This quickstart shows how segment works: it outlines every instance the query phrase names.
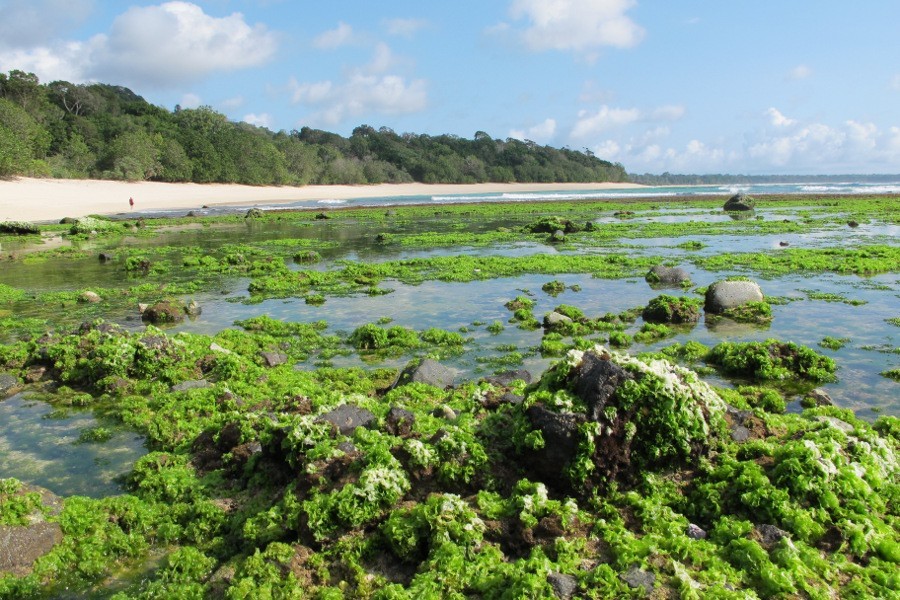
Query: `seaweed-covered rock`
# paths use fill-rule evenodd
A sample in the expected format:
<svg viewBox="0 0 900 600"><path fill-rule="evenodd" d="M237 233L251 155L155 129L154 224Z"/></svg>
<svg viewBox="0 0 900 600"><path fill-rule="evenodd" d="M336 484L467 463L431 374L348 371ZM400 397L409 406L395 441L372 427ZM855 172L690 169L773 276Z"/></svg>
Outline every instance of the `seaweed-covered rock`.
<svg viewBox="0 0 900 600"><path fill-rule="evenodd" d="M255 207L247 210L245 214L245 219L254 219L264 217L264 212L260 209Z"/></svg>
<svg viewBox="0 0 900 600"><path fill-rule="evenodd" d="M665 286L670 285L675 286L679 286L684 283L690 281L690 276L683 268L677 267L668 267L661 265L655 265L645 276L645 280L652 285Z"/></svg>
<svg viewBox="0 0 900 600"><path fill-rule="evenodd" d="M23 484L15 480L1 480L4 484L0 490L0 505L18 501L18 506L28 513L22 515L22 523L18 524L0 525L0 574L10 574L20 577L30 574L35 562L49 552L62 541L63 535L59 523L46 521L46 515L58 515L62 508L62 500L48 490L35 486Z"/></svg>
<svg viewBox="0 0 900 600"><path fill-rule="evenodd" d="M705 310L711 313L718 314L751 302L763 302L764 296L759 285L755 282L743 280L722 280L714 283L708 287L705 298Z"/></svg>
<svg viewBox="0 0 900 600"><path fill-rule="evenodd" d="M723 207L723 210L728 211L750 211L754 210L756 202L753 198L743 193L738 193L729 198Z"/></svg>
<svg viewBox="0 0 900 600"><path fill-rule="evenodd" d="M642 316L645 321L653 323L694 323L698 321L700 316L699 308L701 303L699 299L681 296L679 297L663 294L651 300L642 312Z"/></svg>
<svg viewBox="0 0 900 600"><path fill-rule="evenodd" d="M142 314L142 320L155 324L177 323L184 320L186 314L185 307L178 303L171 301L160 301L146 308Z"/></svg>
<svg viewBox="0 0 900 600"><path fill-rule="evenodd" d="M318 418L317 421L330 423L343 435L349 435L358 427L368 428L376 422L376 418L374 414L367 410L351 405L345 404L339 406Z"/></svg>
<svg viewBox="0 0 900 600"><path fill-rule="evenodd" d="M85 290L79 297L79 302L88 303L98 303L103 299L97 293L89 290Z"/></svg>
<svg viewBox="0 0 900 600"><path fill-rule="evenodd" d="M385 418L384 429L389 433L396 436L405 437L410 434L415 423L415 414L410 411L397 407L392 407L388 412Z"/></svg>
<svg viewBox="0 0 900 600"><path fill-rule="evenodd" d="M584 228L570 220L555 216L542 218L526 226L525 229L533 233L548 233L553 234L558 231L564 234L575 233L580 231Z"/></svg>
<svg viewBox="0 0 900 600"><path fill-rule="evenodd" d="M19 235L37 234L41 232L36 225L26 222L7 221L3 222L0 222L0 233Z"/></svg>
<svg viewBox="0 0 900 600"><path fill-rule="evenodd" d="M557 312L553 311L546 314L543 319L543 325L545 329L552 330L563 324L572 323L572 318Z"/></svg>
<svg viewBox="0 0 900 600"><path fill-rule="evenodd" d="M615 479L629 480L636 473L644 470L690 463L705 452L726 430L724 416L725 402L693 372L661 360L645 362L624 354L613 353L600 345L586 352L571 350L565 359L554 365L528 393L525 414L537 437L526 438L524 455L529 469L550 485L586 489Z"/></svg>

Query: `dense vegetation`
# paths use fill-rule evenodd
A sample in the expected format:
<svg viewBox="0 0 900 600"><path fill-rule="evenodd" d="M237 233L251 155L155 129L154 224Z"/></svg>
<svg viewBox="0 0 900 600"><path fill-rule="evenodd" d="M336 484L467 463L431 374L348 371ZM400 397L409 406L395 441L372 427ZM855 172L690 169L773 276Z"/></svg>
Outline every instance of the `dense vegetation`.
<svg viewBox="0 0 900 600"><path fill-rule="evenodd" d="M514 182L587 182L624 181L627 176L622 166L598 159L590 153L542 146L529 141L493 139L481 130L470 140L451 135L398 134L386 127L358 126L349 138L307 127L287 133L235 122L208 107L169 110L153 105L125 87L105 84L74 84L61 80L42 85L34 74L16 70L0 75L0 177L19 175L209 183L237 183L255 185L353 184L406 182L445 183Z"/></svg>

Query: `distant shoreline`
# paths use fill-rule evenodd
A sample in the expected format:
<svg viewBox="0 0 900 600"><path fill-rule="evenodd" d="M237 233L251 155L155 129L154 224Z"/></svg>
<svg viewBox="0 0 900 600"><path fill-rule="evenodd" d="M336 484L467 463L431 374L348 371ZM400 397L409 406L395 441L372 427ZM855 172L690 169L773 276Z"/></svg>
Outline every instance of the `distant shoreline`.
<svg viewBox="0 0 900 600"><path fill-rule="evenodd" d="M0 221L49 222L68 217L80 217L92 214L113 215L131 212L129 197L134 199L134 213L173 210L197 210L203 207L250 206L258 205L273 206L304 202L337 201L370 198L562 191L585 191L641 188L646 186L628 183L533 183L429 184L418 183L361 185L259 186L224 184L208 184L56 179L19 178L12 180L0 180Z"/></svg>

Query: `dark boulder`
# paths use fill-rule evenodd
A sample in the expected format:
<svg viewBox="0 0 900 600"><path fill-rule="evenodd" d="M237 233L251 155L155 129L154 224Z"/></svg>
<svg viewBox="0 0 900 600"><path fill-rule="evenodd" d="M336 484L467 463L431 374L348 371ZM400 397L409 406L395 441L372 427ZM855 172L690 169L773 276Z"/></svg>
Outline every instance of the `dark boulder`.
<svg viewBox="0 0 900 600"><path fill-rule="evenodd" d="M255 207L249 209L245 214L245 219L254 219L264 217L264 212L260 209Z"/></svg>
<svg viewBox="0 0 900 600"><path fill-rule="evenodd" d="M531 383L532 379L532 375L529 371L522 369L512 370L484 378L484 381L498 387L506 387L518 380L523 380L526 384Z"/></svg>
<svg viewBox="0 0 900 600"><path fill-rule="evenodd" d="M651 572L641 569L637 566L633 566L627 571L619 575L620 579L630 587L634 589L642 588L645 594L652 594L655 582L655 575Z"/></svg>
<svg viewBox="0 0 900 600"><path fill-rule="evenodd" d="M547 575L547 580L553 590L555 596L561 600L568 600L572 598L577 590L578 584L577 578L572 575L555 572L552 572Z"/></svg>
<svg viewBox="0 0 900 600"><path fill-rule="evenodd" d="M738 193L729 198L722 208L726 211L750 211L754 210L756 203L754 199L743 193Z"/></svg>
<svg viewBox="0 0 900 600"><path fill-rule="evenodd" d="M422 383L439 388L444 389L451 385L455 377L454 371L447 367L431 359L425 359L419 362L415 361L408 364L400 374L398 378L391 387L391 389L411 383Z"/></svg>
<svg viewBox="0 0 900 600"><path fill-rule="evenodd" d="M179 303L171 301L160 301L153 305L146 308L142 314L142 320L154 324L158 324L177 323L183 321L187 313L184 306Z"/></svg>
<svg viewBox="0 0 900 600"><path fill-rule="evenodd" d="M556 488L567 488L568 482L564 470L577 452L579 439L578 433L579 427L585 420L584 415L559 413L550 410L540 404L536 404L526 409L526 415L533 429L541 432L544 443L542 449L525 451L525 461L529 466L529 470L538 479Z"/></svg>
<svg viewBox="0 0 900 600"><path fill-rule="evenodd" d="M263 360L266 366L271 367L275 367L284 364L288 361L288 355L281 352L267 352L260 352L260 356Z"/></svg>

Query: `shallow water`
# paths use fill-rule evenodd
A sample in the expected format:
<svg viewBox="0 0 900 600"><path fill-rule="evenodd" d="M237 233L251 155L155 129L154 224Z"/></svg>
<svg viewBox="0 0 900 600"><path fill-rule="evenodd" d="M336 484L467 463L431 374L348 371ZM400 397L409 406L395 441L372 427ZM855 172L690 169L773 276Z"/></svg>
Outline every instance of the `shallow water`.
<svg viewBox="0 0 900 600"><path fill-rule="evenodd" d="M59 495L81 495L98 498L124 492L119 479L131 470L135 461L146 452L143 437L111 424L103 424L113 432L110 440L103 442L86 442L78 440L83 432L102 425L88 409L56 409L47 403L30 398L23 392L0 402L0 462L3 466L0 476L11 477L44 487Z"/></svg>
<svg viewBox="0 0 900 600"><path fill-rule="evenodd" d="M900 280L896 272L867 278L830 274L765 277L752 273L708 272L693 266L690 259L727 252L778 252L786 248L810 248L894 242L900 234L900 225L872 222L849 229L835 207L815 210L817 218L828 217L802 233L724 233L670 237L639 237L597 241L585 236L556 248L533 240L485 246L411 247L377 244L374 236L384 231L398 236L428 232L489 232L534 221L534 213L509 219L443 219L431 216L416 220L372 221L334 219L312 222L310 216L285 216L282 221L176 226L152 238L124 237L112 243L96 240L82 246L89 252L82 258L51 258L3 263L0 281L32 294L100 288L122 289L141 284L145 280L124 274L122 254L133 250L165 251L161 258L180 266L180 247L194 246L214 254L226 244L245 244L290 254L277 240L310 240L308 247L321 253L323 261L313 266L288 263L291 269L329 269L341 260L380 261L459 255L521 256L539 253L614 253L654 257L680 264L691 273L694 286L704 286L733 274L747 275L759 282L766 295L793 299L790 303L773 306L774 321L766 328L725 322L713 327L704 322L664 340L627 349L634 353L692 339L712 347L719 342L776 339L803 344L837 360L839 382L822 386L839 406L855 409L860 417L872 420L879 414L900 415L900 384L879 374L900 364L900 328L885 322L899 316ZM591 318L642 306L663 292L678 295L689 291L652 289L641 277L609 280L580 275L529 275L463 283L429 281L415 286L387 280L379 285L394 291L384 296L328 296L323 306L307 305L301 297L246 303L249 278L228 276L193 297L204 309L201 315L167 330L212 334L233 326L235 321L263 315L290 322L328 321L327 333L347 336L357 327L383 318L392 324L422 330L432 327L464 332L466 352L441 359L458 371L458 381L512 368L526 368L536 377L556 359L539 355L542 330L525 331L508 322L512 314L503 304L521 294L529 293L535 301L534 314L539 319L560 304L574 305ZM121 492L115 477L125 472L144 451L140 437L120 430L106 443L74 444L82 430L98 425L90 411L59 415L49 405L18 395L0 403L0 462L7 466L2 474L42 485L62 494L108 495ZM61 308L24 301L4 310L18 317L44 318L50 327L69 328L88 318L102 317L132 330L142 329L135 298L126 302ZM648 224L697 222L726 224L731 219L703 208L658 208L638 212L627 220L636 227ZM354 353L332 359L333 366L404 366L412 354L378 360ZM803 220L809 210L787 207L758 212L764 221ZM582 289L553 297L540 290L542 285L554 279ZM810 292L837 294L860 305L811 299ZM837 352L818 346L825 336L850 340ZM166 277L173 282L191 281L193 271L178 266ZM120 255L111 263L101 263L95 256L101 249ZM699 251L675 247L690 240L705 244ZM498 335L487 332L487 326L497 320L506 326ZM619 218L599 214L595 223L623 223ZM296 368L314 369L318 359L314 356ZM708 378L717 385L736 384L715 376ZM643 323L640 318L626 332L634 334ZM513 347L521 356L511 358Z"/></svg>

